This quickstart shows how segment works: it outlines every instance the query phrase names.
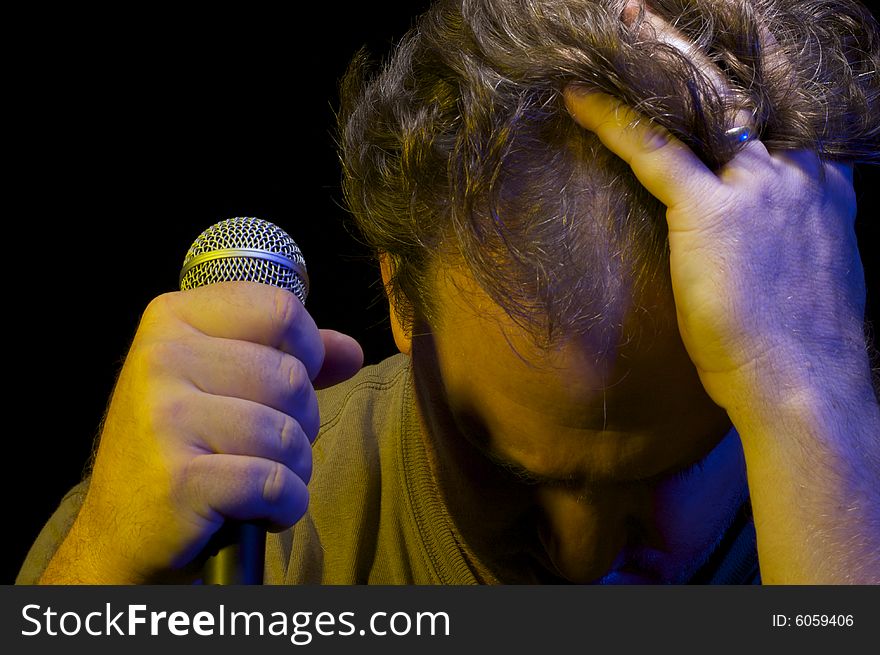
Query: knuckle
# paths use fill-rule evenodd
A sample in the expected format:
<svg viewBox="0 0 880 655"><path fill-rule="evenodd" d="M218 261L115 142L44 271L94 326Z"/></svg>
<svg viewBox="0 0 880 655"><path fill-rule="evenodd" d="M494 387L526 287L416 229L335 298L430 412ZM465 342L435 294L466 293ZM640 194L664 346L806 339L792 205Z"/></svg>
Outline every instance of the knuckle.
<svg viewBox="0 0 880 655"><path fill-rule="evenodd" d="M651 155L665 148L670 145L672 138L671 133L661 126L641 117L637 117L632 120L629 125L629 129L634 135L637 147L646 155Z"/></svg>
<svg viewBox="0 0 880 655"><path fill-rule="evenodd" d="M278 445L279 451L283 456L296 450L298 446L299 425L295 420L286 415L282 414L279 422L280 424L275 431L278 441Z"/></svg>
<svg viewBox="0 0 880 655"><path fill-rule="evenodd" d="M263 501L267 504L271 506L275 505L285 498L286 492L288 486L287 477L287 470L282 464L275 462L271 462L269 470L265 476L261 492Z"/></svg>
<svg viewBox="0 0 880 655"><path fill-rule="evenodd" d="M189 402L179 396L173 395L161 394L151 402L152 408L153 424L162 431L176 430L186 422L186 418L189 412Z"/></svg>
<svg viewBox="0 0 880 655"><path fill-rule="evenodd" d="M281 374L286 384L288 394L293 398L299 397L307 391L310 384L310 380L305 365L297 358L287 355L282 355L280 364Z"/></svg>
<svg viewBox="0 0 880 655"><path fill-rule="evenodd" d="M137 357L142 368L148 376L157 376L168 372L181 364L184 359L187 348L182 342L173 340L151 341L138 349Z"/></svg>
<svg viewBox="0 0 880 655"><path fill-rule="evenodd" d="M148 304L144 311L142 318L143 323L151 324L163 320L173 312L172 307L174 300L174 292L170 293L165 293L155 297Z"/></svg>
<svg viewBox="0 0 880 655"><path fill-rule="evenodd" d="M275 289L272 297L273 315L279 326L285 328L295 323L299 318L303 307L295 295L282 289Z"/></svg>

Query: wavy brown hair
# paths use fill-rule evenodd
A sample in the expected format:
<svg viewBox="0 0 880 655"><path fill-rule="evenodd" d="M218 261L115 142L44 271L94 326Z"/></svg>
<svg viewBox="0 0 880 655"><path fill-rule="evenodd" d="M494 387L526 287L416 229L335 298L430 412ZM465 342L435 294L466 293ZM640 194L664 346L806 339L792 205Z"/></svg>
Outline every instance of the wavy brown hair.
<svg viewBox="0 0 880 655"><path fill-rule="evenodd" d="M735 93L725 99L696 64L649 29L643 10L632 20L621 19L627 0L441 0L419 19L384 65L376 69L363 51L355 57L342 83L339 136L345 198L363 237L376 252L388 254L394 272L389 291L409 330L416 316L431 323L439 318L431 296L433 270L438 261L466 266L481 286L511 317L549 345L558 334L619 326L625 307L649 288L669 285L664 207L643 189L626 165L571 120L563 104L562 90L572 82L615 95L682 139L711 167L719 168L735 154L738 145L729 138L731 100L754 111L759 138L771 149L810 148L823 157L875 163L880 161L880 86L877 24L871 14L854 0L650 0L651 9L686 36L723 71Z"/></svg>

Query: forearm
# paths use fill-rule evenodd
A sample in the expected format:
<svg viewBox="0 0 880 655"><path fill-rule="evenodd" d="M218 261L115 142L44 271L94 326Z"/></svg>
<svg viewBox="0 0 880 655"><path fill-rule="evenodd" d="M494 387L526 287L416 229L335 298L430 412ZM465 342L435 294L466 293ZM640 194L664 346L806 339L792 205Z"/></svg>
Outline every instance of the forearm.
<svg viewBox="0 0 880 655"><path fill-rule="evenodd" d="M787 377L754 375L749 383L741 378L735 383L739 389L727 409L740 434L744 450L756 527L762 581L773 584L880 584L880 414L866 360L848 369L838 363L825 367L805 367L806 374Z"/></svg>
<svg viewBox="0 0 880 655"><path fill-rule="evenodd" d="M102 541L88 526L81 514L74 522L70 530L53 555L38 582L40 584L127 584L137 582L125 576L115 573L109 557L105 554Z"/></svg>
<svg viewBox="0 0 880 655"><path fill-rule="evenodd" d="M102 584L111 584L119 582L104 575L92 565L87 553L88 547L72 532L59 546L39 580L37 584L50 585Z"/></svg>

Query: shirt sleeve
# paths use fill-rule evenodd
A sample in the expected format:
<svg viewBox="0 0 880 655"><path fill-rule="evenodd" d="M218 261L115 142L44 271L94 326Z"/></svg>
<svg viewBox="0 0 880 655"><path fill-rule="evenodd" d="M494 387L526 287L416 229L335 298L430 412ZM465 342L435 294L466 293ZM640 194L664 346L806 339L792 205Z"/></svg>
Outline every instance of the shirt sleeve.
<svg viewBox="0 0 880 655"><path fill-rule="evenodd" d="M71 489L64 497L56 510L44 526L28 553L16 579L16 585L32 585L37 583L57 549L68 533L81 507L90 481L86 479Z"/></svg>

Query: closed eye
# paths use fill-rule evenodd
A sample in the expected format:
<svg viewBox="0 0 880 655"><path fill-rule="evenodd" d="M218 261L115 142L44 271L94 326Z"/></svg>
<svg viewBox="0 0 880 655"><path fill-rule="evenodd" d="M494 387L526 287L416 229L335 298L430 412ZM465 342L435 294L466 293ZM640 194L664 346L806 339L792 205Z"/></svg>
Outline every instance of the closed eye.
<svg viewBox="0 0 880 655"><path fill-rule="evenodd" d="M533 472L520 465L488 452L483 452L488 459L519 482L525 485L564 488L573 488L583 486L574 476L559 478L544 476ZM672 471L665 471L649 477L639 479L623 481L619 484L643 486L652 485L670 478L680 481L686 481L702 471L704 467L703 459L692 464Z"/></svg>
<svg viewBox="0 0 880 655"><path fill-rule="evenodd" d="M527 485L538 486L565 487L567 488L577 486L577 482L574 477L562 478L556 478L542 475L535 473L516 463L504 459L492 453L485 452L486 457L494 464L513 477L519 482Z"/></svg>

